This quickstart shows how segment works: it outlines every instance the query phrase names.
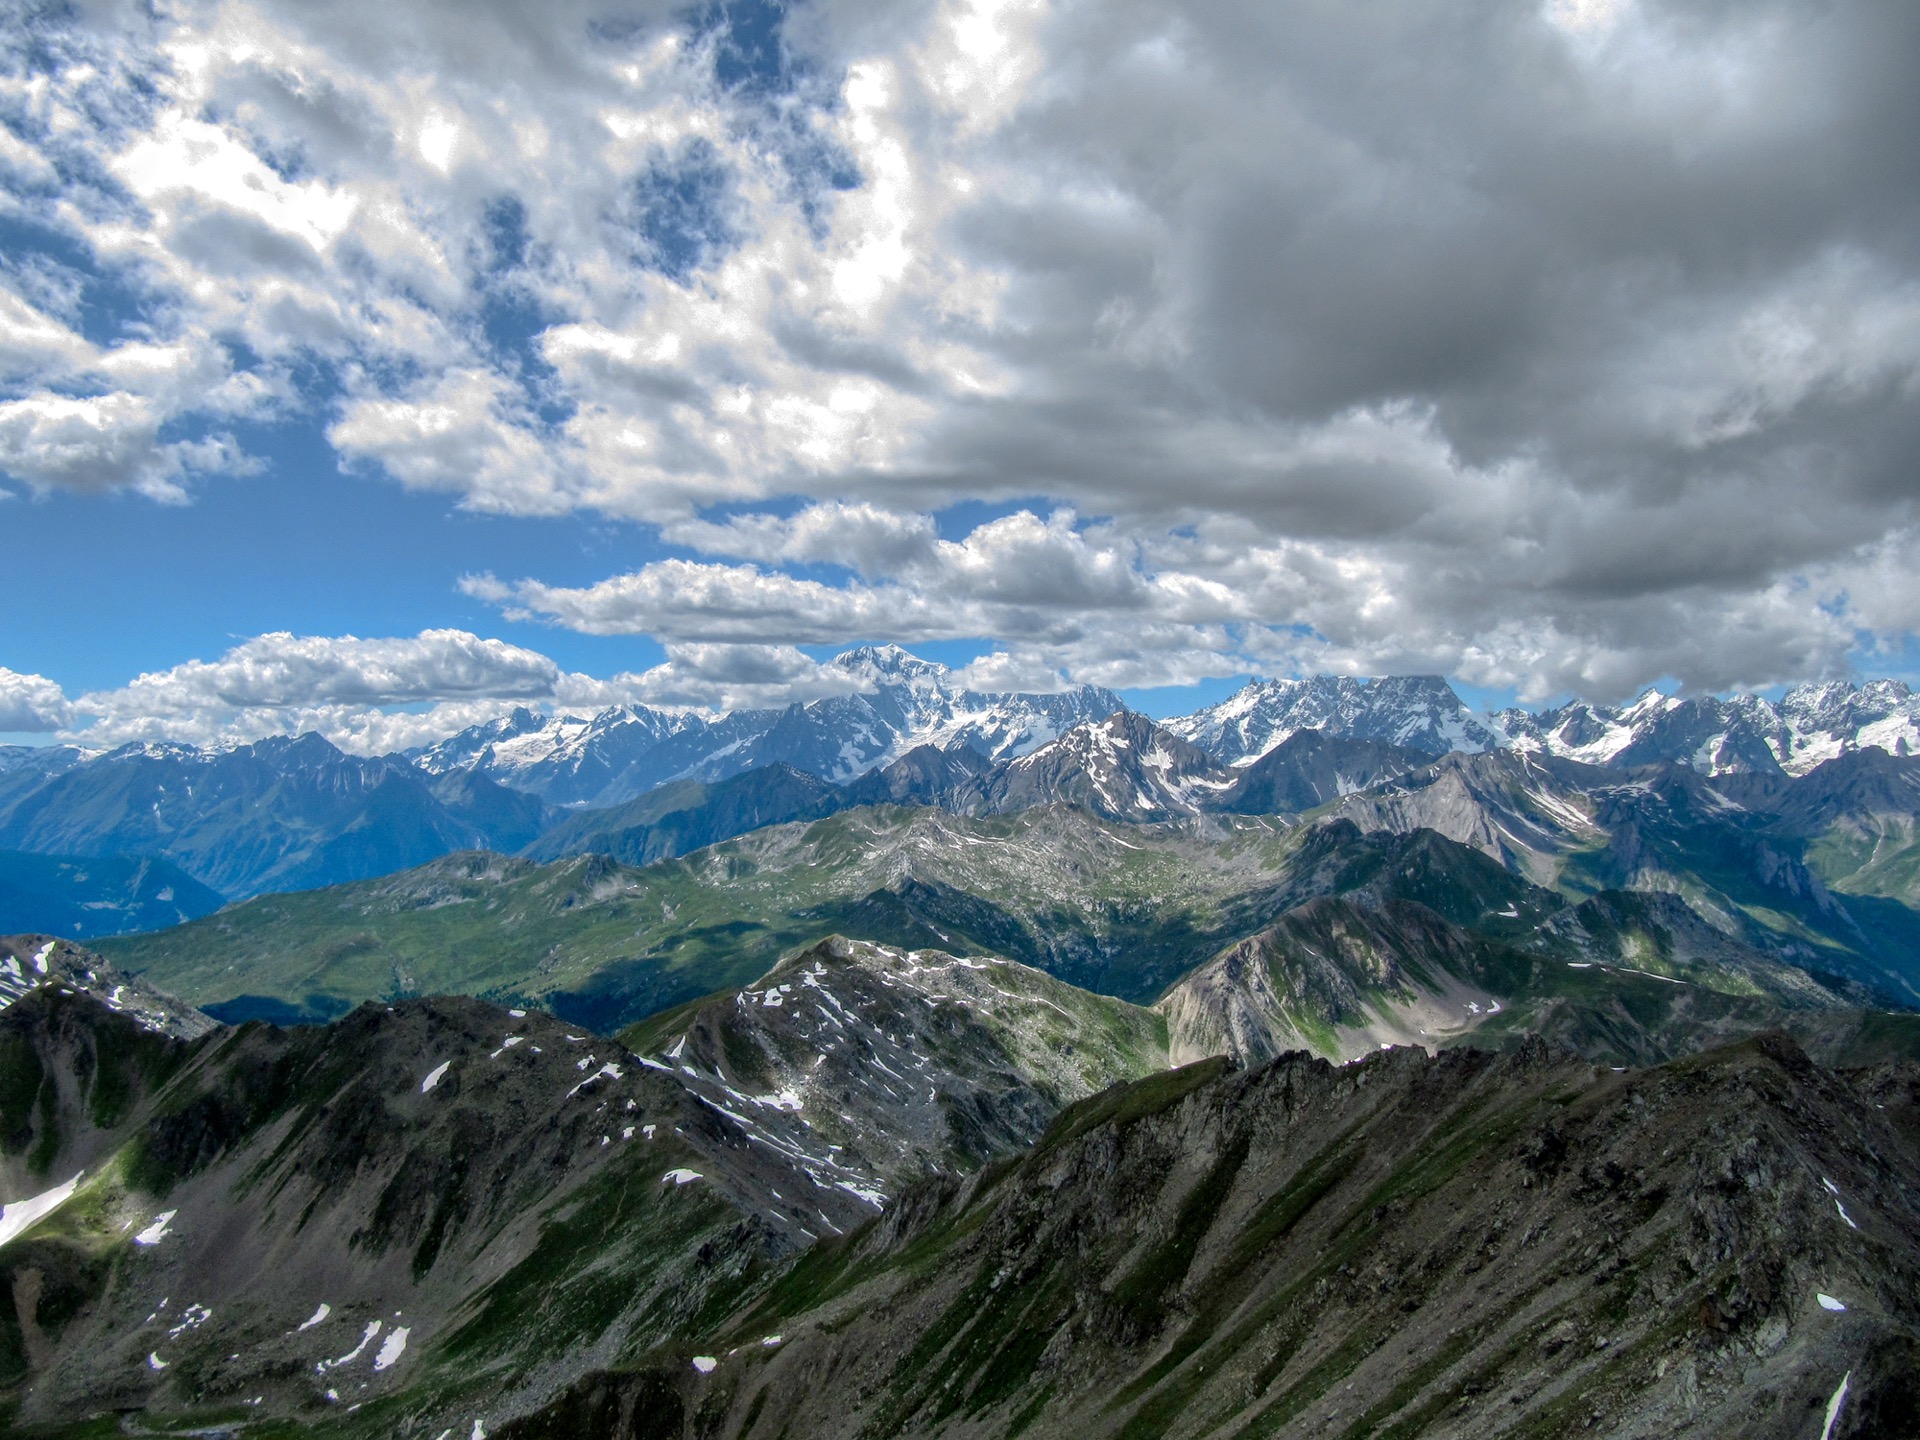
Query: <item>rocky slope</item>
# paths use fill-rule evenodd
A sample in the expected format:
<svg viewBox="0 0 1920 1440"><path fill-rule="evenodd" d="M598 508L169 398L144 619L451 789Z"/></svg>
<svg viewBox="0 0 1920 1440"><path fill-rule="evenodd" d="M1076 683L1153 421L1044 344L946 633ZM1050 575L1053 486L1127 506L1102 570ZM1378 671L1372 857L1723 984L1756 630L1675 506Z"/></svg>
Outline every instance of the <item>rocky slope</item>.
<svg viewBox="0 0 1920 1440"><path fill-rule="evenodd" d="M197 1038L216 1028L218 1022L140 977L123 972L92 951L64 939L31 933L0 936L0 1012L29 995L49 990L65 994L89 994L109 1011L125 1016L142 1029L181 1039Z"/></svg>
<svg viewBox="0 0 1920 1440"><path fill-rule="evenodd" d="M1338 1435L1867 1437L1909 1433L1920 1395L1920 1076L1911 1068L1836 1074L1776 1035L1645 1071L1615 1074L1533 1044L1510 1056L1396 1050L1338 1070L1296 1054L1236 1075L1211 1062L1108 1093L1071 1110L1017 1164L909 1194L880 1223L810 1253L764 1300L636 1368L590 1376L551 1406L499 1430L499 1440L613 1436L809 1437L863 1434L1169 1437Z"/></svg>
<svg viewBox="0 0 1920 1440"><path fill-rule="evenodd" d="M1302 729L1236 771L1233 785L1211 802L1211 809L1240 814L1296 814L1314 810L1349 795L1391 780L1431 763L1431 757L1420 751L1384 742L1331 735L1315 729Z"/></svg>
<svg viewBox="0 0 1920 1440"><path fill-rule="evenodd" d="M1097 723L1080 725L1046 746L996 767L978 781L977 800L963 800L955 807L1002 815L1051 804L1067 804L1109 820L1151 822L1190 816L1215 807L1216 800L1233 785L1232 777L1220 771L1205 753L1168 730L1133 712L1123 711Z"/></svg>
<svg viewBox="0 0 1920 1440"><path fill-rule="evenodd" d="M146 1027L65 985L44 984L0 1014L0 1279L14 1298L0 1313L0 1411L20 1426L132 1411L163 1422L292 1420L344 1433L461 1432L535 1405L575 1376L699 1329L757 1291L815 1238L855 1229L911 1179L960 1175L1037 1137L1062 1105L1165 1065L1164 1035L1153 1016L1008 964L842 943L819 946L739 992L713 998L632 1037L641 1053L540 1014L451 997L363 1007L333 1025L281 1031L257 1024L181 1040Z"/></svg>
<svg viewBox="0 0 1920 1440"><path fill-rule="evenodd" d="M1906 905L1872 893L1919 860L1902 838L1911 819L1849 803L1849 793L1884 796L1890 786L1849 787L1822 769L1800 778L1742 782L1740 777L1709 778L1685 766L1667 765L1626 772L1510 751L1454 756L1342 800L1328 812L1367 830L1432 830L1481 851L1536 882L1576 897L1605 889L1672 892L1731 939L1801 968L1846 976L1909 1005L1920 1000L1920 917ZM1884 756L1865 764L1919 777L1920 762ZM1873 847L1846 838L1855 825L1878 837ZM1853 894L1837 891L1808 861L1821 865ZM1864 756L1830 762L1842 771L1862 767Z"/></svg>
<svg viewBox="0 0 1920 1440"><path fill-rule="evenodd" d="M752 984L642 1022L622 1034L624 1043L677 1073L690 1090L758 1142L806 1159L810 1174L850 1193L883 1202L906 1181L928 1174L959 1173L1032 1143L1060 1109L1119 1080L1142 1077L1168 1067L1166 1023L1150 1011L1064 984L1039 971L996 957L954 956L938 950L909 950L835 937L788 957Z"/></svg>

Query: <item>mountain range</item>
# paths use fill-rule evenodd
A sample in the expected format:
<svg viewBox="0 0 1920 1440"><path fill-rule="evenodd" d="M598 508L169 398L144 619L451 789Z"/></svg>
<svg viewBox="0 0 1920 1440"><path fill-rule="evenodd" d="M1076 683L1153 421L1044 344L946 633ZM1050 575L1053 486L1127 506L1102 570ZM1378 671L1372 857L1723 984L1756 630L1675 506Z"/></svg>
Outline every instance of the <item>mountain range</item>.
<svg viewBox="0 0 1920 1440"><path fill-rule="evenodd" d="M1337 1067L1299 1052L1238 1066L1221 1057L1170 1069L1171 1017L1085 992L1010 960L834 939L609 1038L536 1011L455 996L368 1003L326 1026L220 1028L173 1002L131 1008L100 958L42 936L0 940L0 1092L0 1281L0 1421L14 1434L249 1433L591 1440L854 1435L1613 1435L1898 1436L1920 1405L1920 1065L1831 1070L1777 1031L1634 1071L1598 1066L1531 1036L1504 1052L1394 1048Z"/></svg>
<svg viewBox="0 0 1920 1440"><path fill-rule="evenodd" d="M412 753L409 758L430 774L471 771L561 805L602 807L627 801L671 780L712 781L775 762L836 782L854 779L924 745L940 750L965 748L992 760L1025 753L1088 721L1099 720L1124 708L1118 696L1100 687L1083 686L1056 694L983 693L954 687L949 669L919 659L894 646L864 646L836 656L827 667L845 682L848 693L774 709L737 711L710 718L694 712L669 713L642 706L620 706L586 717L549 717L525 708Z"/></svg>
<svg viewBox="0 0 1920 1440"><path fill-rule="evenodd" d="M989 816L881 803L769 826L682 856L633 867L595 853L541 863L473 853L353 886L253 900L176 929L100 943L111 956L222 1016L324 1016L371 998L457 989L540 1006L603 1030L760 973L792 949L837 932L879 943L967 950L1015 959L1085 988L1164 1009L1175 1055L1261 1058L1295 1046L1343 1060L1381 1043L1486 1042L1542 1030L1595 1059L1649 1061L1758 1025L1786 1026L1823 1056L1849 1054L1865 1030L1905 1034L1903 1012L1920 1007L1920 925L1907 894L1918 761L1862 751L1799 778L1711 777L1671 765L1632 773L1504 751L1431 760L1291 818L1212 812L1144 824L1056 801ZM1270 784L1289 753L1314 777L1345 742L1295 739L1243 774Z"/></svg>
<svg viewBox="0 0 1920 1440"><path fill-rule="evenodd" d="M668 857L766 825L887 799L986 815L1051 802L1080 804L1111 818L1152 821L1209 810L1290 814L1445 755L1509 751L1628 770L1671 762L1714 777L1742 774L1780 782L1856 752L1903 757L1920 741L1920 701L1898 682L1797 687L1778 700L1646 697L1620 710L1578 703L1539 713L1473 714L1437 676L1255 682L1220 704L1157 724L1129 712L1112 692L1089 686L1052 695L977 693L956 685L950 671L890 646L850 650L832 663L849 692L780 709L713 715L624 706L587 716L550 716L524 708L410 754L368 758L344 754L314 734L217 749L153 742L89 756L71 747L0 748L0 849L89 860L164 860L227 899L369 878L473 846L550 858L593 848L634 862ZM79 937L148 922L101 912L57 928ZM1258 763L1291 745L1330 747L1312 768L1296 748L1267 772ZM39 925L46 917L0 909L0 925Z"/></svg>

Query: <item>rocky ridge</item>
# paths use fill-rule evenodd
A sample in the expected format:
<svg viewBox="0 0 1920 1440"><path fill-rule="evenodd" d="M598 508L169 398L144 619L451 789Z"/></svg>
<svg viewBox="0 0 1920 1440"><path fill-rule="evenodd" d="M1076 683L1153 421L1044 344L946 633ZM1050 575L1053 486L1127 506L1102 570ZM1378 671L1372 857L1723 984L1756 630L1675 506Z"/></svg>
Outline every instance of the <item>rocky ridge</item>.
<svg viewBox="0 0 1920 1440"><path fill-rule="evenodd" d="M1192 1437L1241 1435L1640 1436L1860 1437L1903 1434L1920 1402L1920 1096L1913 1067L1844 1074L1816 1067L1786 1038L1773 1035L1644 1071L1615 1074L1533 1043L1508 1056L1395 1050L1340 1069L1294 1054L1237 1075L1210 1061L1083 1102L1016 1163L910 1193L879 1223L810 1253L770 1294L678 1352L586 1379L549 1407L502 1430L500 1440L611 1436L804 1437L858 1434Z"/></svg>

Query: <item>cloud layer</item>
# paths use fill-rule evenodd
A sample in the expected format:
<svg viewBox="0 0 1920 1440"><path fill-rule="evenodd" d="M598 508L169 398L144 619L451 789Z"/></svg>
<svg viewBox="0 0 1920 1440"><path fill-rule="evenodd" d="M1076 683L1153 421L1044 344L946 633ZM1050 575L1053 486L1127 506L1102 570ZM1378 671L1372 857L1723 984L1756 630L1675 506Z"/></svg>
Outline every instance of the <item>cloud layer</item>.
<svg viewBox="0 0 1920 1440"><path fill-rule="evenodd" d="M936 0L628 6L617 24L600 5L182 3L162 13L100 1L65 12L14 11L0 62L0 470L28 491L133 489L169 501L250 462L231 435L243 424L319 412L342 463L503 515L596 511L654 526L683 554L580 588L514 575L465 582L512 613L588 631L656 635L685 675L809 678L797 643L985 636L1004 643L982 672L1154 684L1246 669L1443 670L1479 684L1613 699L1665 674L1708 690L1824 676L1906 643L1920 617L1914 550L1920 422L1919 10L1905 0L1403 0L1372 6ZM985 499L1002 514L955 527L950 507ZM226 686L234 659L167 684Z"/></svg>
<svg viewBox="0 0 1920 1440"><path fill-rule="evenodd" d="M423 745L526 704L556 711L589 714L620 704L646 704L667 708L740 709L844 693L859 683L845 668L821 664L790 645L670 643L666 661L647 670L603 679L564 670L548 656L461 630L433 629L411 637L371 638L264 634L239 643L214 661L197 660L140 675L122 687L67 697L53 679L0 669L0 733L48 734L94 749L161 739L219 746L314 730L356 753L383 754Z"/></svg>

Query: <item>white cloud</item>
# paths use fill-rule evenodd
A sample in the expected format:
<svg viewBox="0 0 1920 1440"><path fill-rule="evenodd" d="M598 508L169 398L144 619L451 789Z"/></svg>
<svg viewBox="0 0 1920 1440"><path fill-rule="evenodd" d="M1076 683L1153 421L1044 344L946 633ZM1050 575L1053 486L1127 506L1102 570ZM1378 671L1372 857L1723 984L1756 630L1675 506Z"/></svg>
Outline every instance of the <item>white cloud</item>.
<svg viewBox="0 0 1920 1440"><path fill-rule="evenodd" d="M15 476L37 490L64 488L83 490L134 489L156 500L176 502L186 499L185 480L192 474L244 469L244 459L230 440L218 437L194 441L162 441L158 435L164 416L147 398L125 392L78 398L43 392L0 404L0 471Z"/></svg>
<svg viewBox="0 0 1920 1440"><path fill-rule="evenodd" d="M0 666L0 732L44 733L61 729L72 721L72 708L57 682L36 674L21 674Z"/></svg>
<svg viewBox="0 0 1920 1440"><path fill-rule="evenodd" d="M597 703L616 703L632 693L620 686L565 673L549 656L459 630L440 629L400 638L320 637L274 632L243 641L214 661L197 660L139 676L120 689L91 692L75 699L63 721L77 742L97 746L172 737L197 743L228 743L315 729L350 749L384 751L432 739L498 714L515 703L593 696Z"/></svg>
<svg viewBox="0 0 1920 1440"><path fill-rule="evenodd" d="M97 713L131 711L147 715L192 714L211 709L298 708L330 704L389 705L468 697L545 697L552 694L562 672L552 660L529 650L455 630L429 630L410 638L305 637L277 631L237 644L217 661L191 661L164 671L143 674L121 690L84 695L78 707Z"/></svg>
<svg viewBox="0 0 1920 1440"><path fill-rule="evenodd" d="M1913 609L1884 556L1920 523L1910 475L1920 368L1920 275L1910 238L1918 94L1892 61L1920 41L1912 6L1832 7L1794 0L1683 11L1660 0L1406 0L1370 7L946 0L794 6L781 38L799 60L777 94L719 83L715 37L689 34L686 6L645 3L616 34L595 6L190 0L157 12L106 7L23 21L10 42L43 58L0 72L0 183L13 210L57 229L142 302L122 333L97 344L15 264L0 307L0 469L37 490L130 488L178 501L201 475L242 465L223 427L300 404L294 375L329 375L327 433L341 460L503 515L589 511L661 525L669 542L725 562L670 560L582 588L490 581L475 590L556 623L698 646L989 637L1021 673L1188 676L1231 664L1446 668L1535 690L1832 672L1858 644L1897 646ZM962 500L1033 504L947 541L929 517ZM489 323L510 293L527 334Z"/></svg>
<svg viewBox="0 0 1920 1440"><path fill-rule="evenodd" d="M236 645L215 661L195 660L137 677L122 688L87 693L69 703L53 680L0 670L0 731L63 731L65 739L94 749L164 738L206 745L235 745L273 735L316 731L348 751L377 755L424 745L525 703L578 714L626 704L721 709L774 705L848 692L860 683L845 668L821 664L793 647L758 644L674 644L659 666L602 678L564 670L549 657L523 647L457 630L429 630L412 637L373 638L263 634Z"/></svg>

